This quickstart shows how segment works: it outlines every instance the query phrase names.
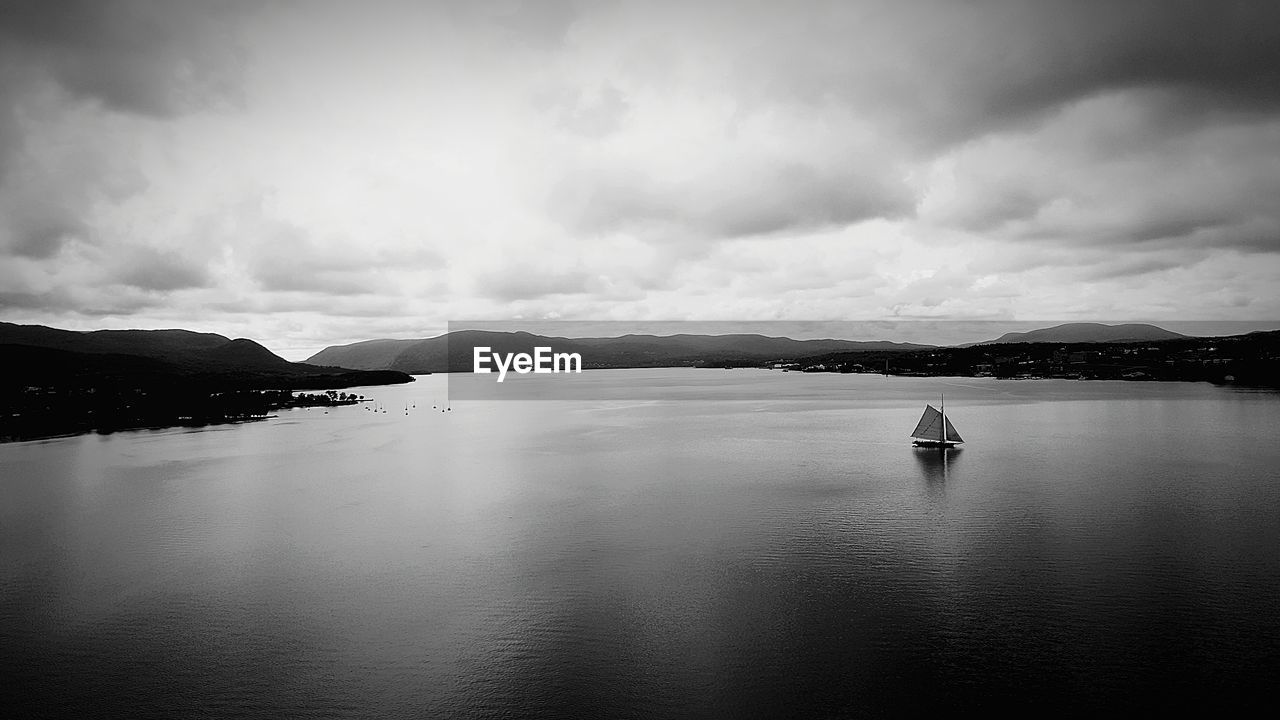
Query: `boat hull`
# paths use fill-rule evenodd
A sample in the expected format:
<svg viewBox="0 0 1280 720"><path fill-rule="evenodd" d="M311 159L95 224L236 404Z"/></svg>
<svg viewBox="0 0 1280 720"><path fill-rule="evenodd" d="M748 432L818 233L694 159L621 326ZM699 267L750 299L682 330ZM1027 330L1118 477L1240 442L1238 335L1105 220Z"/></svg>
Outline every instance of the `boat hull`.
<svg viewBox="0 0 1280 720"><path fill-rule="evenodd" d="M917 439L912 441L914 446L927 448L944 449L957 447L960 443L953 441L932 440L922 439Z"/></svg>

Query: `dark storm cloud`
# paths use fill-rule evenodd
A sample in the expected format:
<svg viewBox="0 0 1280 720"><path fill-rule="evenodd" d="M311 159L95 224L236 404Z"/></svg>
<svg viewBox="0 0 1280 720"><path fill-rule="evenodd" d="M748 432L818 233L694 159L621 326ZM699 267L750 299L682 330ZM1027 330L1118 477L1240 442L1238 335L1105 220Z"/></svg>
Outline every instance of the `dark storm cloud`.
<svg viewBox="0 0 1280 720"><path fill-rule="evenodd" d="M1056 276L1077 281L1092 282L1135 278L1171 270L1192 268L1215 256L1214 249L1206 247L1189 247L1173 244L1161 246L1125 250L1102 247L1069 248L1047 248L1046 251L1011 253L995 261L982 264L982 271L1001 273L1017 273L1039 271L1050 271Z"/></svg>
<svg viewBox="0 0 1280 720"><path fill-rule="evenodd" d="M784 162L761 167L719 167L708 177L678 182L617 168L580 172L558 187L553 199L554 211L574 230L590 234L630 229L682 230L671 237L724 239L839 226L877 217L902 217L911 211L912 199L903 184L858 174L859 168L810 166L796 162Z"/></svg>
<svg viewBox="0 0 1280 720"><path fill-rule="evenodd" d="M0 310L24 311L37 310L58 313L73 313L93 315L126 315L161 306L177 291L207 288L213 283L205 262L186 253L143 246L128 246L104 248L76 242L54 261L34 262L30 259L16 260L0 285Z"/></svg>
<svg viewBox="0 0 1280 720"><path fill-rule="evenodd" d="M74 309L77 303L66 291L43 292L0 291L0 309L7 310L39 310L48 309L63 311Z"/></svg>
<svg viewBox="0 0 1280 720"><path fill-rule="evenodd" d="M1128 306L1226 314L1236 288L1264 309L1280 250L1280 8L1263 2L1032 0L718 0L281 2L254 14L246 3L127 0L0 2L0 305L17 315L131 312L165 301L169 317L376 316L381 313L627 313L995 315ZM241 194L262 196L246 209L233 201ZM331 324L358 333L360 322Z"/></svg>
<svg viewBox="0 0 1280 720"><path fill-rule="evenodd" d="M1201 252L1190 256L1173 258L1155 256L1151 257L1136 257L1120 259L1113 258L1100 261L1097 265L1087 268L1079 273L1081 278L1093 281L1135 277L1178 268L1185 268L1193 266L1204 257Z"/></svg>
<svg viewBox="0 0 1280 720"><path fill-rule="evenodd" d="M11 207L6 203L0 204L8 221L8 230L12 238L7 249L12 256L36 259L46 259L55 255L68 240L86 234L87 228L75 210L60 202L38 203L25 203ZM50 188L50 192L57 192L56 188Z"/></svg>
<svg viewBox="0 0 1280 720"><path fill-rule="evenodd" d="M135 174L126 148L114 147L111 133L85 130L95 111L163 119L197 108L237 101L241 51L231 37L231 28L248 3L190 3L155 0L68 0L60 2L0 0L0 193L0 252L31 258L52 258L68 240L91 238L94 233L86 218L94 201L119 199L121 186L141 187L136 178L122 184L119 179ZM67 124L79 124L71 137L44 138L53 126L65 130Z"/></svg>
<svg viewBox="0 0 1280 720"><path fill-rule="evenodd" d="M1162 121L1172 123L1221 111L1272 114L1280 107L1280 5L1265 2L1185 0L1079 0L946 2L818 3L797 11L801 32L764 31L778 42L740 64L742 81L762 93L788 96L818 106L836 97L851 103L875 100L865 111L903 123L916 142L931 148L957 142L1042 115L1071 101L1108 91L1156 88L1171 93ZM853 44L869 44L865 53Z"/></svg>
<svg viewBox="0 0 1280 720"><path fill-rule="evenodd" d="M671 236L721 238L801 232L878 218L901 219L920 201L902 183L904 165L925 162L982 138L1003 133L1033 132L1077 102L1121 92L1135 108L1127 126L1109 127L1107 118L1096 119L1086 154L1129 156L1138 163L1170 153L1167 144L1188 133L1225 122L1247 125L1266 122L1280 111L1280 5L1240 2L1050 0L1046 2L816 2L785 5L722 2L632 6L583 6L575 28L633 40L603 63L619 69L603 79L534 100L563 129L593 138L619 131L619 117L651 97L720 98L737 109L718 130L703 126L682 137L676 115L669 132L697 154L697 138L709 145L697 171L662 163L654 169L602 152L580 165L567 167L551 198L550 212L574 232L588 234L648 227ZM1066 196L1088 201L1077 189L1038 191L1018 176L999 188L980 188L973 204L953 217L957 227L983 233L1019 220L1034 225L1041 209ZM1204 207L1172 220L1138 216L1132 232L1120 226L1091 237L1090 242L1142 241L1186 234L1198 228L1230 224L1240 203L1222 198L1226 207ZM741 134L738 120L780 117L791 121L751 134ZM1024 174L1052 177L1057 168L1046 163ZM871 134L848 141L837 129L853 121L850 131ZM668 43L651 52L640 47L654 36ZM775 143L784 149L772 157L752 157ZM1205 192L1212 198L1222 191L1206 179ZM1017 229L1023 238L1042 231L1033 227Z"/></svg>
<svg viewBox="0 0 1280 720"><path fill-rule="evenodd" d="M1280 6L1271 3L1242 0L1221 2L1153 0L1110 2L1088 0L1081 2L1028 3L1020 10L1007 3L992 4L1015 18L1007 29L1016 32L1026 27L1023 59L1041 58L1027 66L1002 65L1004 82L990 87L985 94L986 103L995 115L1016 115L1105 90L1150 86L1186 91L1188 101L1180 108L1187 113L1201 113L1209 106L1271 113L1280 105ZM996 18L995 30L1005 25ZM1025 25L1017 19L1025 14Z"/></svg>
<svg viewBox="0 0 1280 720"><path fill-rule="evenodd" d="M183 289L207 287L210 283L209 274L204 264L171 251L162 251L149 248L136 248L126 252L120 269L115 275L116 282L143 290L163 292Z"/></svg>
<svg viewBox="0 0 1280 720"><path fill-rule="evenodd" d="M94 288L83 291L58 288L44 292L0 291L0 310L15 311L38 311L99 317L110 315L130 315L146 309L152 309L164 305L163 299L156 294L127 289L114 291Z"/></svg>
<svg viewBox="0 0 1280 720"><path fill-rule="evenodd" d="M1049 202L1048 198L1038 196L1027 188L1011 187L1003 187L999 192L991 193L980 203L974 203L964 207L949 217L952 226L978 233L995 231L1012 222L1031 220Z"/></svg>
<svg viewBox="0 0 1280 720"><path fill-rule="evenodd" d="M946 191L925 206L921 214L932 222L998 239L1075 247L1231 248L1249 252L1280 252L1280 209L1274 201L1280 191L1280 109L1271 116L1221 116L1195 127L1161 123L1159 113L1145 104L1149 96L1138 94L1098 97L1078 103L1031 130L1000 133L966 144L947 154L934 169Z"/></svg>
<svg viewBox="0 0 1280 720"><path fill-rule="evenodd" d="M1160 186L1154 189L1138 188L1115 182L1105 183L1100 178L1099 186L1112 190L1113 197L1100 197L1096 186L1088 192L1070 192L1045 200L1032 215L1007 216L1002 224L989 226L998 236L1011 239L1064 244L1074 247L1147 248L1154 250L1180 247L1189 249L1228 248L1244 252L1280 252L1280 210L1271 200L1241 192L1237 184L1221 184L1210 179L1188 183L1163 195ZM1256 184L1280 189L1280 169L1279 165L1269 177L1256 177ZM1068 212L1049 212L1057 202L1073 209Z"/></svg>
<svg viewBox="0 0 1280 720"><path fill-rule="evenodd" d="M1232 218L1223 216L1215 210L1170 208L1166 211L1151 210L1108 222L1069 224L1044 223L1027 225L1024 230L1012 229L1007 236L1022 239L1044 241L1072 240L1075 245L1094 246L1196 244L1213 237L1213 244L1231 245L1236 238L1245 246L1257 245L1260 238L1239 236L1234 231L1240 229Z"/></svg>
<svg viewBox="0 0 1280 720"><path fill-rule="evenodd" d="M0 3L0 43L4 43L6 60L14 73L45 74L75 97L97 100L113 110L164 117L215 100L235 99L240 69L239 50L230 35L231 23L249 4L242 2L195 3L160 0L6 0Z"/></svg>

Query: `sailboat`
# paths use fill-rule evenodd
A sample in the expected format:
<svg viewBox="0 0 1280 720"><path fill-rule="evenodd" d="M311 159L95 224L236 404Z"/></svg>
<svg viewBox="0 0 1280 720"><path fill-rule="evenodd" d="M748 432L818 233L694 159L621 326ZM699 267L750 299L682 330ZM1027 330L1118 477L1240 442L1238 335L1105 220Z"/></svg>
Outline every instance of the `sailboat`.
<svg viewBox="0 0 1280 720"><path fill-rule="evenodd" d="M941 404L942 410L936 409L930 405L926 405L926 409L911 436L913 440L913 446L922 447L944 449L953 447L964 442L949 420L945 415L945 399L943 396Z"/></svg>

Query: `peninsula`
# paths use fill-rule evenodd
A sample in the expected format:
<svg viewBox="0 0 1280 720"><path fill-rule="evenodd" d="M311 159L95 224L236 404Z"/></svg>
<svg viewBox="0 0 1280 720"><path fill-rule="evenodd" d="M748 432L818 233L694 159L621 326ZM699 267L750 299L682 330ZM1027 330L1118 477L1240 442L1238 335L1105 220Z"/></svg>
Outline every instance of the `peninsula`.
<svg viewBox="0 0 1280 720"><path fill-rule="evenodd" d="M360 395L336 392L344 388L412 382L412 376L395 370L367 371L286 361L252 340L184 330L110 330L78 332L40 326L0 323L0 355L7 371L0 378L0 442L88 432L107 432L129 428L200 425L258 419L284 407L349 404L361 401ZM303 390L327 391L313 394L296 394Z"/></svg>

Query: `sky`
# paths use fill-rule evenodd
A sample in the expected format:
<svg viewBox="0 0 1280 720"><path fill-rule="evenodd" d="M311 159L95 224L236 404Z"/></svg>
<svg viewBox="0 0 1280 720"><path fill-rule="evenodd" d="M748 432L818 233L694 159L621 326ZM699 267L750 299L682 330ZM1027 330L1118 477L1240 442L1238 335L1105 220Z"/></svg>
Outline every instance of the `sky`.
<svg viewBox="0 0 1280 720"><path fill-rule="evenodd" d="M1017 320L1276 321L1280 310L1280 5L1262 2L1101 1L580 2L575 0L438 2L0 0L0 320L76 329L179 327L253 339L294 360L327 346L377 337L426 337L464 320Z"/></svg>

